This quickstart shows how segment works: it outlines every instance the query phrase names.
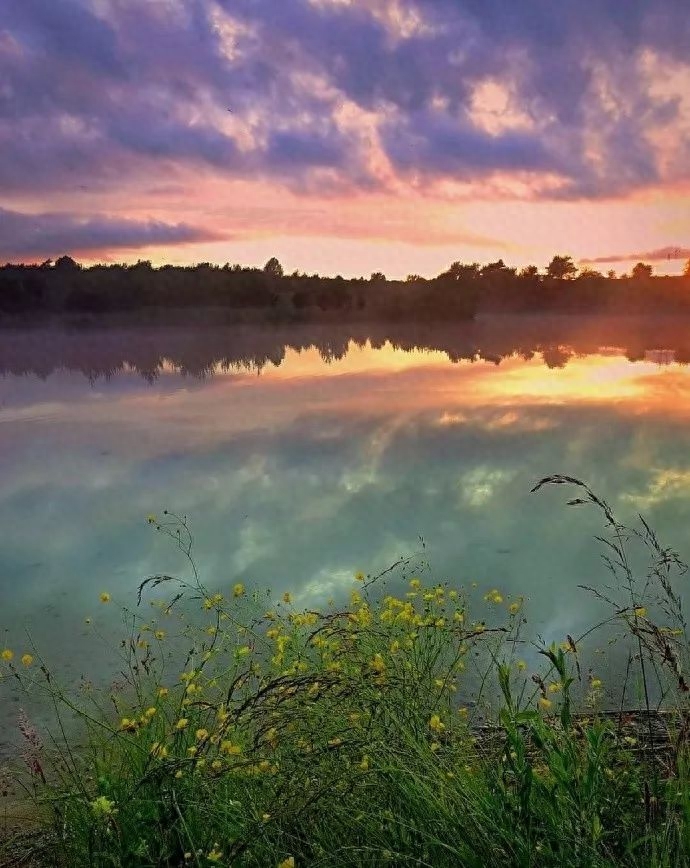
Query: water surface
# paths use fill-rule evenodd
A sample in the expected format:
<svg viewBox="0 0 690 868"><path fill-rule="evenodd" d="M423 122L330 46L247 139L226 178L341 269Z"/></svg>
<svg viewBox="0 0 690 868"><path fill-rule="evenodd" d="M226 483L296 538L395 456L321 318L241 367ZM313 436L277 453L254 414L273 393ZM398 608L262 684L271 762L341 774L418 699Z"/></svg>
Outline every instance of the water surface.
<svg viewBox="0 0 690 868"><path fill-rule="evenodd" d="M401 556L422 550L434 577L527 596L531 629L548 640L579 632L601 613L601 603L578 588L579 583L600 586L607 580L591 537L602 528L595 511L567 509L563 489L530 495L533 482L550 473L563 472L588 481L628 521L640 511L686 557L690 507L690 371L684 329L667 321L613 323L569 317L497 319L452 328L400 326L243 328L233 329L6 329L0 337L0 629L8 632L1 640L21 652L28 634L73 677L98 667L85 617L110 630L118 603L130 604L140 579L154 572L183 572L183 559L146 524L146 516L167 508L187 516L194 531L197 561L207 584L228 588L235 582L292 592L297 604L314 605L349 594L355 571L378 572ZM114 596L110 608L97 601L102 589Z"/></svg>

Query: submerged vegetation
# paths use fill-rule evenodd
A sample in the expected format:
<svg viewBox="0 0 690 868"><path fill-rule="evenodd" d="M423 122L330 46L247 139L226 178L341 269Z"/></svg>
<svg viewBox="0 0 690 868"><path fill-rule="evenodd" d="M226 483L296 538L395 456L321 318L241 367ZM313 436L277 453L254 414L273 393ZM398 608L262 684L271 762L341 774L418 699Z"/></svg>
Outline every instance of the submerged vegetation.
<svg viewBox="0 0 690 868"><path fill-rule="evenodd" d="M45 846L39 864L69 866L435 866L684 866L690 864L690 754L688 748L688 636L680 599L671 581L686 568L644 522L632 529L617 522L608 505L577 479L555 475L537 484L575 486L571 506L590 505L601 510L606 530L600 538L611 581L592 590L609 609L596 627L628 662L619 688L605 684L602 661L590 669L586 634L548 645L533 642L527 630L526 601L493 588L472 604L473 589L429 581L409 559L376 576L355 574L347 603L332 601L320 609L296 607L291 595L253 592L241 582L218 592L207 589L198 574L187 519L170 514L147 517L153 528L171 538L188 562L188 579L157 575L143 581L135 608L123 610L129 629L120 649L122 678L102 691L86 684L76 695L62 688L39 648L5 648L0 671L9 686L52 700L56 721L44 734L22 716L23 760L5 772L33 804ZM629 726L634 694L643 726ZM653 730L661 720L667 737L659 745ZM105 589L100 596L103 606L116 605ZM645 568L635 567L640 551L646 553ZM148 601L155 617L142 616Z"/></svg>
<svg viewBox="0 0 690 868"><path fill-rule="evenodd" d="M518 270L500 260L483 265L455 262L433 279L411 274L404 280L390 280L379 271L368 277L347 279L295 272L286 275L275 256L261 268L202 263L191 266L154 266L147 260L131 265L112 264L83 267L67 255L38 265L10 264L0 267L0 320L26 316L65 314L94 315L129 312L154 316L172 309L191 310L209 308L224 312L230 322L252 314L277 320L339 318L344 314L353 319L428 320L466 320L481 312L516 312L537 311L605 313L690 312L690 261L682 277L653 276L651 266L639 262L628 275L603 274L590 268L577 269L570 256L555 255L542 273L535 265Z"/></svg>

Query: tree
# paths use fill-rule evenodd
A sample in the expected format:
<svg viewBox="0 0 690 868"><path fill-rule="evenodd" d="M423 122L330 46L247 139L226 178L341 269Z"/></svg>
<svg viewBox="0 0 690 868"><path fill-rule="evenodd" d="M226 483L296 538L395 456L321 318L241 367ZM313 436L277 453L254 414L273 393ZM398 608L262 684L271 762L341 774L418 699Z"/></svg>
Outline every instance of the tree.
<svg viewBox="0 0 690 868"><path fill-rule="evenodd" d="M58 271L65 273L79 271L79 264L73 259L67 255L63 255L55 261L54 268Z"/></svg>
<svg viewBox="0 0 690 868"><path fill-rule="evenodd" d="M638 280L651 278L653 270L652 266L641 262L639 262L633 267L631 275L633 278Z"/></svg>
<svg viewBox="0 0 690 868"><path fill-rule="evenodd" d="M612 280L616 278L616 274L615 270L611 269L607 271L606 277L610 280Z"/></svg>
<svg viewBox="0 0 690 868"><path fill-rule="evenodd" d="M536 279L539 275L539 271L537 265L528 265L520 270L519 275L522 278L531 279Z"/></svg>
<svg viewBox="0 0 690 868"><path fill-rule="evenodd" d="M574 263L571 256L555 255L547 267L547 276L554 279L560 280L573 278L577 272L577 268Z"/></svg>
<svg viewBox="0 0 690 868"><path fill-rule="evenodd" d="M269 276L275 278L282 278L284 274L283 268L279 261L276 257L271 257L266 263L263 270Z"/></svg>
<svg viewBox="0 0 690 868"><path fill-rule="evenodd" d="M381 272L373 272L370 277L370 282L375 283L385 283L387 279L385 275Z"/></svg>

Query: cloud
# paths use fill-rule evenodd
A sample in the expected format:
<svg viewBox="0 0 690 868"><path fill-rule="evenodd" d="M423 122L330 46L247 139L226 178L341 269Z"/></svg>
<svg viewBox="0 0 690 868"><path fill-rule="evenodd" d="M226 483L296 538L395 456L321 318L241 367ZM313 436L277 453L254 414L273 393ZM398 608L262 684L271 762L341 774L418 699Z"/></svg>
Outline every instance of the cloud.
<svg viewBox="0 0 690 868"><path fill-rule="evenodd" d="M598 263L602 264L626 261L649 261L682 260L690 259L690 247L667 246L649 251L621 254L611 254L599 257L581 259L581 263Z"/></svg>
<svg viewBox="0 0 690 868"><path fill-rule="evenodd" d="M141 221L112 217L103 215L87 217L66 213L27 214L0 208L0 257L13 258L47 258L66 253L76 254L107 249L133 249L162 244L174 244L218 238L216 234L185 224L169 224L155 220Z"/></svg>
<svg viewBox="0 0 690 868"><path fill-rule="evenodd" d="M106 192L191 171L276 183L310 196L322 190L354 193L378 188L399 195L408 185L429 190L436 181L489 182L498 174L528 176L529 182L512 195L573 199L619 196L650 185L677 183L690 178L690 113L683 75L690 76L686 52L690 31L685 0L659 0L654 4L613 0L535 0L520 8L511 0L353 0L348 4L291 0L174 0L164 3L132 4L124 0L62 0L59 6L28 0L8 6L0 28L0 187L16 197L63 192L82 182ZM505 97L493 129L477 104L496 91ZM667 77L652 57L673 65L675 77Z"/></svg>

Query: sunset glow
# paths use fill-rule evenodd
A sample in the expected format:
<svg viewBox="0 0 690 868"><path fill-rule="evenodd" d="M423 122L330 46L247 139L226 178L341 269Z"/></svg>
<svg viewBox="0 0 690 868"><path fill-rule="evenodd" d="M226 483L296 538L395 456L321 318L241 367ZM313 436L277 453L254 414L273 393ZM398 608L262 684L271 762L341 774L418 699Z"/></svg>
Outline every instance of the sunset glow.
<svg viewBox="0 0 690 868"><path fill-rule="evenodd" d="M436 274L454 260L544 265L560 251L602 270L628 271L638 258L652 263L657 273L679 273L690 252L690 20L684 0L631 5L614 0L515 3L505 0L162 0L134 4L119 0L22 1L4 4L0 28L0 260L35 262L67 253L83 262L152 260L155 264L209 261L260 265L276 255L287 269L354 276L380 270L392 277Z"/></svg>

